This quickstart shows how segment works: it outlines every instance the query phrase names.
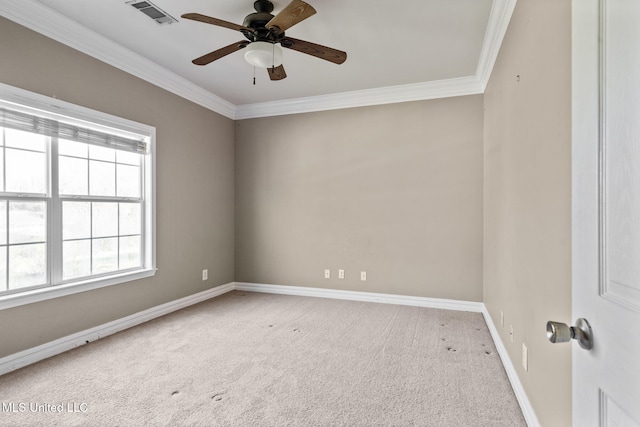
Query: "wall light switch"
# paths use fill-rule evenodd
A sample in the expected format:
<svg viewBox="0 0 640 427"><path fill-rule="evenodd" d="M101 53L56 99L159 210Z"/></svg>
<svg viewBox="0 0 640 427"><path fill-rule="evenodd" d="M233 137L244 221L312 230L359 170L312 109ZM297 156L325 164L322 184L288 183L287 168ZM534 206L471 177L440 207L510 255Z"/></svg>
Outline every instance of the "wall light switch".
<svg viewBox="0 0 640 427"><path fill-rule="evenodd" d="M338 272L338 278L340 279L344 279L345 277L345 273L344 269L339 269Z"/></svg>
<svg viewBox="0 0 640 427"><path fill-rule="evenodd" d="M326 279L330 279L331 276L330 271L329 269L325 269L324 272L324 278Z"/></svg>
<svg viewBox="0 0 640 427"><path fill-rule="evenodd" d="M504 313L501 309L500 313L501 319L501 326L504 327Z"/></svg>
<svg viewBox="0 0 640 427"><path fill-rule="evenodd" d="M512 344L514 341L514 329L513 325L510 325L510 330L509 335L510 333L510 340Z"/></svg>
<svg viewBox="0 0 640 427"><path fill-rule="evenodd" d="M367 275L366 271L361 271L361 281L366 281L367 279Z"/></svg>
<svg viewBox="0 0 640 427"><path fill-rule="evenodd" d="M523 342L522 347L522 361L523 367L526 372L528 372L528 350L525 344Z"/></svg>
<svg viewBox="0 0 640 427"><path fill-rule="evenodd" d="M205 281L208 279L208 269L203 269L202 272L202 280Z"/></svg>

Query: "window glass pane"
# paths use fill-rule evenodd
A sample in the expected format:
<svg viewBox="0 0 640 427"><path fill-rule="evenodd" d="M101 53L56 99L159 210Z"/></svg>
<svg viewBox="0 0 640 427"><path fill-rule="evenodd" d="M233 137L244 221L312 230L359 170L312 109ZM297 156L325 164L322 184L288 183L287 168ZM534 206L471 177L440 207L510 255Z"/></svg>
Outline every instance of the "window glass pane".
<svg viewBox="0 0 640 427"><path fill-rule="evenodd" d="M97 274L114 271L118 270L118 238L96 239L92 240L92 256L93 274Z"/></svg>
<svg viewBox="0 0 640 427"><path fill-rule="evenodd" d="M102 160L110 162L115 162L115 154L116 150L109 148L93 145L89 145L89 155L90 159L98 160Z"/></svg>
<svg viewBox="0 0 640 427"><path fill-rule="evenodd" d="M7 201L2 200L0 203L0 245L5 245L7 242Z"/></svg>
<svg viewBox="0 0 640 427"><path fill-rule="evenodd" d="M9 246L9 289L13 289L46 284L46 244L33 244L13 246Z"/></svg>
<svg viewBox="0 0 640 427"><path fill-rule="evenodd" d="M119 235L124 235L141 234L141 204L135 203L120 203L119 212Z"/></svg>
<svg viewBox="0 0 640 427"><path fill-rule="evenodd" d="M6 276L6 259L7 247L5 246L0 246L0 292L2 291L6 291L7 289Z"/></svg>
<svg viewBox="0 0 640 427"><path fill-rule="evenodd" d="M46 202L19 202L9 201L9 243L13 244L18 243L41 242L46 241Z"/></svg>
<svg viewBox="0 0 640 427"><path fill-rule="evenodd" d="M9 147L21 148L30 150L34 150L44 152L46 145L46 138L44 135L10 129L6 128L5 131L5 145Z"/></svg>
<svg viewBox="0 0 640 427"><path fill-rule="evenodd" d="M94 202L92 210L92 237L103 237L118 236L118 203L106 203Z"/></svg>
<svg viewBox="0 0 640 427"><path fill-rule="evenodd" d="M141 249L140 245L141 241L139 236L120 237L120 245L119 268L120 270L137 267L141 266Z"/></svg>
<svg viewBox="0 0 640 427"><path fill-rule="evenodd" d="M88 240L81 240L67 241L63 243L63 280L80 277L83 277L91 275L91 240L87 239Z"/></svg>
<svg viewBox="0 0 640 427"><path fill-rule="evenodd" d="M91 237L91 202L63 202L63 240L78 239L85 239Z"/></svg>
<svg viewBox="0 0 640 427"><path fill-rule="evenodd" d="M76 157L87 158L88 154L88 145L83 143L63 139L59 139L59 154L62 155L72 156Z"/></svg>
<svg viewBox="0 0 640 427"><path fill-rule="evenodd" d="M5 129L4 127L0 127L0 146L4 146L4 133Z"/></svg>
<svg viewBox="0 0 640 427"><path fill-rule="evenodd" d="M98 161L90 161L90 181L89 189L90 195L99 196L115 196L115 163L110 163Z"/></svg>
<svg viewBox="0 0 640 427"><path fill-rule="evenodd" d="M83 159L61 156L59 158L59 193L63 195L88 195L88 161Z"/></svg>
<svg viewBox="0 0 640 427"><path fill-rule="evenodd" d="M117 196L122 197L140 197L140 168L136 166L125 165L117 164Z"/></svg>
<svg viewBox="0 0 640 427"><path fill-rule="evenodd" d="M6 159L6 191L10 192L46 194L47 192L46 170L47 172L45 153L10 149L7 148L5 153Z"/></svg>
<svg viewBox="0 0 640 427"><path fill-rule="evenodd" d="M117 163L133 165L138 166L140 165L140 154L120 150L116 150L116 157Z"/></svg>

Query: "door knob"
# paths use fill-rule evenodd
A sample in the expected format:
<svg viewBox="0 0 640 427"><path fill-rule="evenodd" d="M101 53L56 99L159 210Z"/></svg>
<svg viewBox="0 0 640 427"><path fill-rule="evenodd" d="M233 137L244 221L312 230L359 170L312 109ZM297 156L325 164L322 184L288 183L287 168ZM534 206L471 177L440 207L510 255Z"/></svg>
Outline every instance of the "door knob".
<svg viewBox="0 0 640 427"><path fill-rule="evenodd" d="M552 321L547 321L547 337L551 343L559 343L568 342L572 339L577 340L583 349L590 350L593 346L593 336L592 329L588 321L583 318L576 319L576 325L571 327L564 323Z"/></svg>

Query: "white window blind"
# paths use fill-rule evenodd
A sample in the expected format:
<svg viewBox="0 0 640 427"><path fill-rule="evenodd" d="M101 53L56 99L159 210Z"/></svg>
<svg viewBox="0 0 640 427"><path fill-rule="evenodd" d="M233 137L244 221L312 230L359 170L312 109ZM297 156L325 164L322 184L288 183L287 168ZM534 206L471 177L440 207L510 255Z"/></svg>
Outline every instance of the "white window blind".
<svg viewBox="0 0 640 427"><path fill-rule="evenodd" d="M75 125L52 119L33 115L28 113L17 111L2 107L0 107L0 127L4 127L13 129L71 140L88 144L106 147L115 149L143 154L147 154L147 144L144 138L138 139L128 138L103 132L93 129L80 127Z"/></svg>

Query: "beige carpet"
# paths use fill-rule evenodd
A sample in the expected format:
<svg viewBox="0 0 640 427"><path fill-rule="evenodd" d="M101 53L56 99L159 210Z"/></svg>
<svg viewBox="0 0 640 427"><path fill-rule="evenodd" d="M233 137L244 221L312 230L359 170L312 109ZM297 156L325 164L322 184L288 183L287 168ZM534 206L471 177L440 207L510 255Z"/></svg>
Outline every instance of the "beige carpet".
<svg viewBox="0 0 640 427"><path fill-rule="evenodd" d="M493 426L526 426L524 420L481 314L382 304L235 291L106 338L7 375L0 377L0 426L187 426Z"/></svg>

